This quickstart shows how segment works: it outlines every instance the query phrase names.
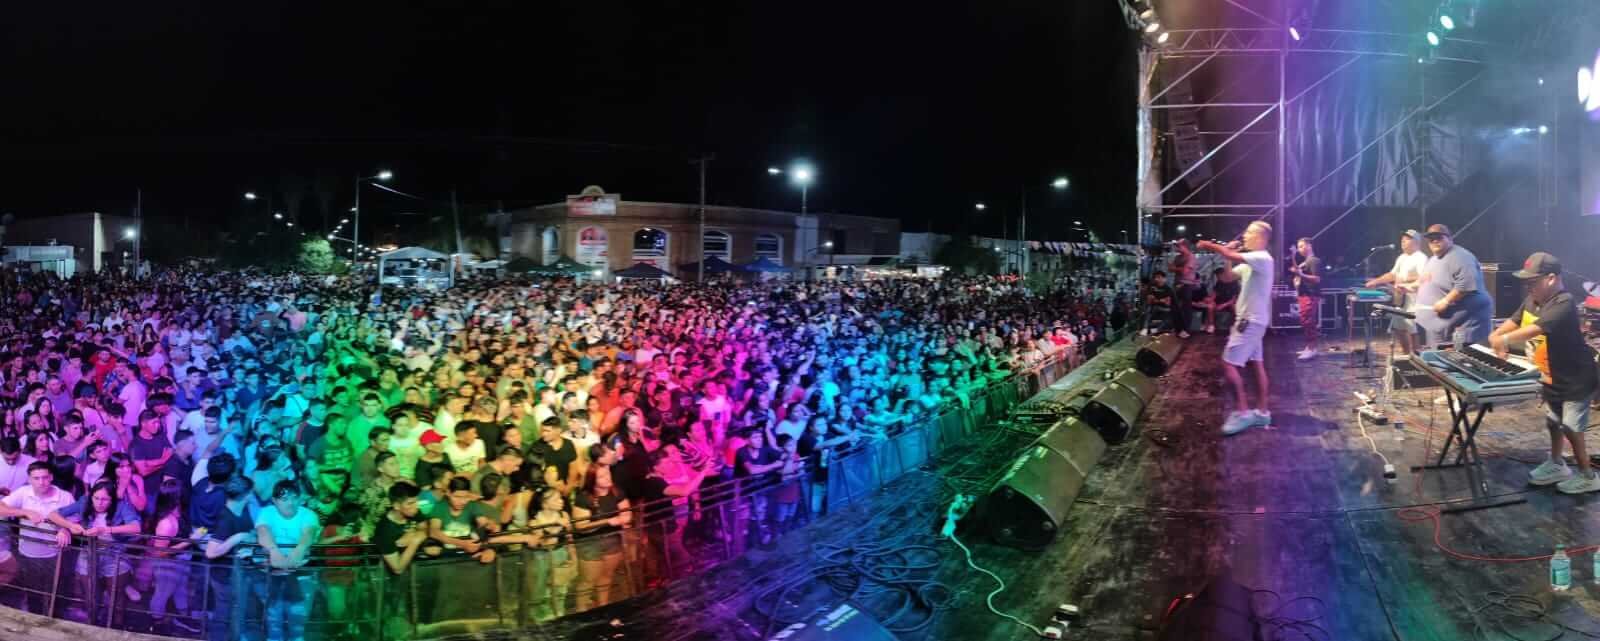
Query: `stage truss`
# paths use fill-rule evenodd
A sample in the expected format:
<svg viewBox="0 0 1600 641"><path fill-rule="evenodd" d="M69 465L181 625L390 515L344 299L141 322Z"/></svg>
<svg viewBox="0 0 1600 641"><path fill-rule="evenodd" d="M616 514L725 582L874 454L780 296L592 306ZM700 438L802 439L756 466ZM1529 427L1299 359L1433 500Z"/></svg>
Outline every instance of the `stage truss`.
<svg viewBox="0 0 1600 641"><path fill-rule="evenodd" d="M1297 28L1298 40L1290 36L1287 16L1270 17L1239 0L1226 0L1250 26L1169 31L1165 44L1148 44L1141 63L1140 109L1141 141L1140 242L1149 244L1161 239L1147 237L1167 218L1269 220L1276 230L1274 256L1285 256L1291 245L1284 219L1287 209L1303 203L1306 196L1415 119L1424 123L1438 106L1478 82L1495 48L1483 41L1449 37L1430 52L1417 47L1418 34L1340 29ZM1290 193L1287 176L1289 130L1286 113L1318 87L1349 72L1363 60L1388 58L1409 65L1419 91L1402 118L1338 162L1297 193ZM1167 177L1157 167L1158 150L1175 146L1165 144L1156 128L1155 113L1175 109L1234 110L1244 125L1199 132L1206 151L1200 160ZM1229 94L1227 86L1210 100L1172 101L1172 89L1203 69L1229 61L1271 59L1267 96L1275 93L1275 100L1217 100ZM1269 202L1240 202L1218 189L1216 181L1259 153L1274 153L1274 195ZM1362 195L1312 237L1319 236L1364 205L1379 191L1426 157L1428 145L1419 145L1420 155L1405 160L1401 170L1383 177L1376 187ZM1180 199L1167 194L1225 149L1244 149ZM1312 60L1322 72L1307 85L1289 88L1289 71ZM1460 66L1465 73L1429 73L1443 65ZM1157 73L1162 67L1180 65L1182 72ZM1414 204L1420 207L1425 224L1427 201ZM1270 130L1257 128L1270 120Z"/></svg>

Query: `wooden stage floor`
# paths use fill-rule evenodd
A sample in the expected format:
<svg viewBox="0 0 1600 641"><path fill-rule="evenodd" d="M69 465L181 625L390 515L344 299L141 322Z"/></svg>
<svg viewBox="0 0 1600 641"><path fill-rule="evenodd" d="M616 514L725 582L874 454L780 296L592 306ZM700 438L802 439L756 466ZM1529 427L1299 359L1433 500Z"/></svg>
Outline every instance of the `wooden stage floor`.
<svg viewBox="0 0 1600 641"><path fill-rule="evenodd" d="M1310 625L1276 630L1279 639L1462 641L1473 639L1549 639L1564 626L1600 633L1600 591L1588 550L1573 555L1573 588L1563 594L1549 590L1547 560L1501 561L1548 555L1559 542L1571 548L1600 544L1600 493L1572 497L1526 484L1528 470L1547 453L1548 440L1537 401L1500 409L1486 417L1478 441L1486 460L1479 474L1460 469L1411 472L1411 465L1433 460L1449 424L1448 410L1433 403L1438 388L1396 392L1395 405L1407 424L1402 438L1393 426L1358 425L1353 392L1373 386L1340 350L1304 364L1295 360L1298 338L1270 335L1267 345L1274 425L1224 439L1218 431L1228 394L1218 359L1222 336L1194 337L1141 422L1141 435L1159 429L1173 436L1163 444L1144 436L1110 448L1091 476L1055 543L1038 553L972 541L976 562L1003 577L1009 588L995 599L1000 609L1041 625L1058 603L1074 603L1084 615L1066 639L1151 640L1174 597L1197 590L1222 571L1257 593L1257 612L1275 611L1278 623L1306 618ZM765 639L775 628L750 605L754 596L810 568L822 546L927 544L942 552L936 578L954 592L954 602L920 627L899 618L897 638L990 641L1033 638L1030 632L988 613L983 600L996 584L966 567L959 551L934 536L954 492L983 489L1029 440L1025 434L998 429L872 497L786 535L775 550L759 551L663 590L549 624L523 638L576 639ZM1131 362L1132 348L1123 344L1053 386L1061 396ZM1515 618L1492 600L1505 595L1528 595L1549 614L1541 623ZM1524 498L1522 504L1443 515L1435 526L1429 512L1471 504L1476 486L1492 497ZM1386 483L1377 449L1397 466L1398 479ZM867 603L872 613L894 613L898 606ZM1466 560L1448 555L1439 545L1461 554L1498 560ZM1189 634L1174 639L1228 638Z"/></svg>

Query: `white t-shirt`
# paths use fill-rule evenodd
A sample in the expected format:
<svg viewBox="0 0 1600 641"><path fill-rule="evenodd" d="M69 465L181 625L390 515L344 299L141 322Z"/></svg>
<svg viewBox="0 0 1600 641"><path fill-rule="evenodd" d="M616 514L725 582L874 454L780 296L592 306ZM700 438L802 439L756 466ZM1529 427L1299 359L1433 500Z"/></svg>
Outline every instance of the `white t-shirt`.
<svg viewBox="0 0 1600 641"><path fill-rule="evenodd" d="M305 508L298 506L293 517L285 518L273 504L262 509L257 516L255 523L257 527L266 526L271 534L274 542L282 552L297 546L306 528L311 528L314 536L319 525L316 514Z"/></svg>
<svg viewBox="0 0 1600 641"><path fill-rule="evenodd" d="M1414 287L1417 281L1421 276L1428 259L1428 254L1421 251L1409 253L1398 256L1391 273L1395 275L1397 290L1402 283L1409 283ZM1409 308L1416 303L1415 291L1408 291L1402 299L1405 307Z"/></svg>
<svg viewBox="0 0 1600 641"><path fill-rule="evenodd" d="M480 459L486 458L486 450L484 442L480 439L474 439L470 445L464 448L460 447L457 441L453 438L445 443L444 452L447 458L452 464L458 473L469 474L475 473L478 468Z"/></svg>
<svg viewBox="0 0 1600 641"><path fill-rule="evenodd" d="M70 493L52 486L48 497L41 497L36 495L31 485L25 485L0 500L5 506L15 509L23 509L47 515L73 503L75 499ZM53 533L58 528L51 522L46 520L39 523L27 522L26 525L43 530L51 534L24 530L18 542L18 551L24 556L35 559L46 558L53 558L60 552Z"/></svg>
<svg viewBox="0 0 1600 641"><path fill-rule="evenodd" d="M1275 278L1274 261L1270 253L1264 250L1242 252L1244 261L1233 268L1233 272L1238 278L1241 284L1241 289L1236 309L1240 318L1255 323L1267 323L1271 315L1271 292Z"/></svg>

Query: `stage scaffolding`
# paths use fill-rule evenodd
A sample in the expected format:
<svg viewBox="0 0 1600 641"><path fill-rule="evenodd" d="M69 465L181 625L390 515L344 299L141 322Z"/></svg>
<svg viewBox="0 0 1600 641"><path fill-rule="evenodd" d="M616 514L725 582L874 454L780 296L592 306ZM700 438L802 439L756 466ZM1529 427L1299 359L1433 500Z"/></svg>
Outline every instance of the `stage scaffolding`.
<svg viewBox="0 0 1600 641"><path fill-rule="evenodd" d="M1447 37L1437 48L1418 47L1419 32L1388 32L1314 27L1296 24L1297 40L1289 34L1290 19L1284 9L1246 0L1223 0L1228 8L1225 28L1172 29L1165 44L1148 44L1142 53L1140 87L1140 243L1150 245L1162 239L1149 237L1167 219L1239 219L1225 229L1242 230L1244 221L1266 219L1274 225L1274 256L1285 256L1293 247L1284 216L1291 207L1309 205L1307 197L1359 163L1368 151L1403 131L1426 133L1434 110L1480 81L1491 45L1474 39ZM1363 62L1392 61L1386 73L1410 75L1399 83L1411 87L1397 120L1368 139L1355 141L1356 150L1328 163L1331 168L1301 173L1299 184L1289 184L1296 145L1288 116L1326 83L1372 68ZM1408 147L1394 169L1377 172L1360 188L1338 198L1321 198L1317 205L1347 208L1310 236L1319 236L1403 178L1417 184L1407 201L1386 204L1420 208L1425 223L1428 201L1454 186L1412 173L1432 151L1427 143ZM1162 156L1179 156L1169 116L1180 109L1197 115L1199 143L1204 152L1197 162L1182 163ZM1191 81L1200 74L1209 74L1216 91L1193 91ZM1270 184L1235 189L1240 180L1259 181L1270 177Z"/></svg>

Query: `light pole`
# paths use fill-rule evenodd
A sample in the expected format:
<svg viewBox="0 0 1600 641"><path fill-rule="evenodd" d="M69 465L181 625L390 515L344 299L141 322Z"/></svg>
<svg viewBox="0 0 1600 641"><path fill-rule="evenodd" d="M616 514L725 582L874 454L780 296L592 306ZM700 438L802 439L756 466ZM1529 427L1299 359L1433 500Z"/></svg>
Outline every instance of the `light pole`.
<svg viewBox="0 0 1600 641"><path fill-rule="evenodd" d="M355 192L353 212L354 218L352 237L355 247L359 248L360 208L361 187L364 183L376 180L386 182L393 178L393 173L388 170L381 170L372 176L358 177L355 182ZM352 258L359 262L359 253L353 247Z"/></svg>
<svg viewBox="0 0 1600 641"><path fill-rule="evenodd" d="M814 179L816 171L807 163L798 163L785 170L770 166L767 170L769 175L789 175L792 182L800 187L802 192L801 215L808 214L808 188Z"/></svg>
<svg viewBox="0 0 1600 641"><path fill-rule="evenodd" d="M124 238L133 242L134 248L134 263L132 275L136 281L138 277L140 258L140 231L135 227L131 226L124 229Z"/></svg>

